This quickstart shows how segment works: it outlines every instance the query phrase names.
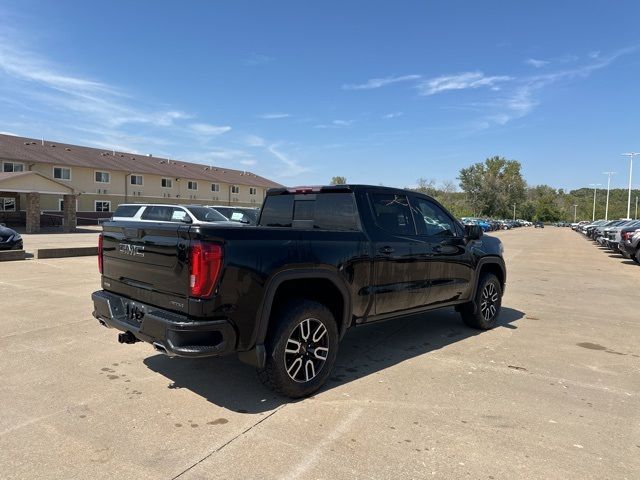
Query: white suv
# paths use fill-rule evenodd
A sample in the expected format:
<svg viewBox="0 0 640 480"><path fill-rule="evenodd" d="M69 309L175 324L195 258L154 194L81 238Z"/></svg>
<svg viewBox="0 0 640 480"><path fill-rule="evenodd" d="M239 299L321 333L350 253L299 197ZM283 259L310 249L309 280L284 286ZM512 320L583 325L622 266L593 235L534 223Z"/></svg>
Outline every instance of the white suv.
<svg viewBox="0 0 640 480"><path fill-rule="evenodd" d="M112 219L116 221L159 222L170 222L192 224L201 224L214 223L221 225L241 226L241 223L230 221L220 213L210 208L198 205L152 204L120 204L114 212Z"/></svg>

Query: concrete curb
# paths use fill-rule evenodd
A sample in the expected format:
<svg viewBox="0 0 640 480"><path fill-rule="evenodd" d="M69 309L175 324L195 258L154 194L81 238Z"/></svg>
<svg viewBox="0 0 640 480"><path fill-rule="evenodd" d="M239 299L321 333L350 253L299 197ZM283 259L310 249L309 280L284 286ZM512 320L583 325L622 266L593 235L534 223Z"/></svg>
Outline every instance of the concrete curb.
<svg viewBox="0 0 640 480"><path fill-rule="evenodd" d="M6 251L0 251L0 262L5 261L10 261L23 260L26 258L26 254L24 250L8 250Z"/></svg>
<svg viewBox="0 0 640 480"><path fill-rule="evenodd" d="M98 247L70 247L68 248L54 248L38 249L35 256L39 259L84 256L93 256L98 254Z"/></svg>

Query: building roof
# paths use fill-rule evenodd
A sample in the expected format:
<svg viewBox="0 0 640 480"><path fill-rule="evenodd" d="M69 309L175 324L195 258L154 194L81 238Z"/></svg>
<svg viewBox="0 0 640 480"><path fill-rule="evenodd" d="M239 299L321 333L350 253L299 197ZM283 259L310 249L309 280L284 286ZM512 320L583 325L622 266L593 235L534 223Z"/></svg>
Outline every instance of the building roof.
<svg viewBox="0 0 640 480"><path fill-rule="evenodd" d="M247 171L237 170L219 166L210 166L170 159L67 144L47 140L43 140L0 134L0 158L28 163L44 163L74 167L83 167L139 174L153 174L163 176L224 183L235 185L257 186L266 188L281 187L282 185Z"/></svg>
<svg viewBox="0 0 640 480"><path fill-rule="evenodd" d="M55 194L74 194L73 188L69 186L48 178L38 172L32 171L26 171L22 172L0 172L0 191L11 192L33 192Z"/></svg>

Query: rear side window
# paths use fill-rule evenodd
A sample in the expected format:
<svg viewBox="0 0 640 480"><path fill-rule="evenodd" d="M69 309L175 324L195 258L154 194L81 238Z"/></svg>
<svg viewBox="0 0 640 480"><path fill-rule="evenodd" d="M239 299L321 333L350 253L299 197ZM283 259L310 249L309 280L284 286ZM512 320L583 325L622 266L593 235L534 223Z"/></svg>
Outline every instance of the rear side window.
<svg viewBox="0 0 640 480"><path fill-rule="evenodd" d="M316 199L314 226L316 228L327 230L358 231L361 229L358 212L353 194L347 193L332 193L318 195Z"/></svg>
<svg viewBox="0 0 640 480"><path fill-rule="evenodd" d="M408 200L406 195L388 194L371 194L370 198L377 225L384 230L391 233L401 235L414 235L416 234L410 207Z"/></svg>
<svg viewBox="0 0 640 480"><path fill-rule="evenodd" d="M168 206L147 206L140 219L146 220L172 222L190 220L185 211L181 209Z"/></svg>
<svg viewBox="0 0 640 480"><path fill-rule="evenodd" d="M260 225L272 227L292 227L293 209L293 195L277 195L275 196L268 196L265 201L260 220Z"/></svg>
<svg viewBox="0 0 640 480"><path fill-rule="evenodd" d="M347 193L322 193L320 194L268 196L263 209L260 224L264 226L281 227L311 228L315 229L341 231L360 231L360 222L353 194Z"/></svg>
<svg viewBox="0 0 640 480"><path fill-rule="evenodd" d="M140 208L140 206L130 205L122 205L124 206L119 206L114 213L114 217L130 217L128 218L134 217Z"/></svg>

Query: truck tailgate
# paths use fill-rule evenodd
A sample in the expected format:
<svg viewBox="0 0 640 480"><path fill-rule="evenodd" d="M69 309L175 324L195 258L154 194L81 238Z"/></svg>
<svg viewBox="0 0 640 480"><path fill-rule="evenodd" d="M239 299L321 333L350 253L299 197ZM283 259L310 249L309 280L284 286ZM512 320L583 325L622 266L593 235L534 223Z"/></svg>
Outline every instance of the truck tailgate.
<svg viewBox="0 0 640 480"><path fill-rule="evenodd" d="M103 226L103 276L130 286L160 293L164 293L185 298L189 296L189 269L188 264L189 226L172 223L146 223L129 222L125 225L121 222L116 223L106 222Z"/></svg>

